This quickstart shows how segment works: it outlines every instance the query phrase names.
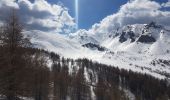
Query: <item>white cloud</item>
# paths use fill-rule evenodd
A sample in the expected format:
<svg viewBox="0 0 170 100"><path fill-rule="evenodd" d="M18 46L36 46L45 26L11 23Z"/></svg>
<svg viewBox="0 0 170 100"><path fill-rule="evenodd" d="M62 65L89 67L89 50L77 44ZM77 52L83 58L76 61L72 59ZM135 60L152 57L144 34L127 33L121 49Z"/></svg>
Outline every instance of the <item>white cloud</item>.
<svg viewBox="0 0 170 100"><path fill-rule="evenodd" d="M167 2L162 4L163 7L170 7L170 0Z"/></svg>
<svg viewBox="0 0 170 100"><path fill-rule="evenodd" d="M62 19L61 19L65 24L70 26L74 25L73 20L73 18L69 15L67 11L63 11L62 16L61 14Z"/></svg>
<svg viewBox="0 0 170 100"><path fill-rule="evenodd" d="M65 31L66 26L67 27L71 28L75 27L75 23L73 18L69 15L67 8L64 7L56 4L51 4L49 3L45 0L35 0L33 3L28 0L18 0L17 2L14 0L1 0L0 3L0 10L4 14L0 15L0 19L3 20L4 20L7 11L8 12L11 7L15 7L15 8L19 9L19 14L23 23L24 21L27 27L26 28L34 30L52 31L54 31L60 33L65 33L72 31L72 29L67 29L67 31Z"/></svg>
<svg viewBox="0 0 170 100"><path fill-rule="evenodd" d="M15 0L0 0L0 13L1 11L0 18L2 20L4 20L5 16L4 16L11 6L19 9L19 13L21 16L22 21L26 23L26 28L34 30L53 31L63 33L63 32L70 33L70 32L75 25L74 19L69 15L67 8L64 7L60 5L52 4L48 3L47 0L35 0L35 2L31 2L28 0L18 0L16 3ZM90 30L89 29L90 33L108 33L118 28L128 24L144 24L148 23L152 21L156 21L158 23L166 26L170 26L169 19L170 21L170 11L162 11L161 8L166 7L168 7L170 0L168 2L161 4L155 1L151 0L130 0L125 4L121 6L118 12L104 18L100 23L94 24Z"/></svg>
<svg viewBox="0 0 170 100"><path fill-rule="evenodd" d="M139 10L156 10L160 8L161 8L160 4L154 1L146 0L134 0L132 1L131 1L127 3L121 7L121 11L125 11L129 10L133 11L136 10L134 11Z"/></svg>
<svg viewBox="0 0 170 100"><path fill-rule="evenodd" d="M91 27L93 28L89 30L94 32L92 33L108 33L118 28L128 24L146 24L152 22L150 21L155 21L160 24L167 26L170 26L169 19L170 21L170 11L161 11L162 6L158 2L149 0L132 0L128 2L120 7L120 10L118 12L104 18L101 22L96 24Z"/></svg>
<svg viewBox="0 0 170 100"><path fill-rule="evenodd" d="M0 7L4 6L5 8L5 6L8 7L6 6L10 7L19 8L16 2L15 1L17 0L1 0L0 3Z"/></svg>

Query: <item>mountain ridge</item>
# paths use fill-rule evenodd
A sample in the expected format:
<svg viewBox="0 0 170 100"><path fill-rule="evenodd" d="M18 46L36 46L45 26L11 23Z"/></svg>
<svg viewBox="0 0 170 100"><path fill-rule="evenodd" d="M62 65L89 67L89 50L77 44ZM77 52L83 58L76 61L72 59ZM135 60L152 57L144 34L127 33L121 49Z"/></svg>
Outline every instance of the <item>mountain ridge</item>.
<svg viewBox="0 0 170 100"><path fill-rule="evenodd" d="M39 31L25 32L25 36L26 35L32 36L31 40L33 44L37 44L36 45L35 47L40 48L58 53L63 56L65 57L77 59L80 58L86 58L91 59L95 61L109 65L113 65L124 69L131 70L144 73L148 73L156 77L163 78L165 78L170 77L170 66L166 64L162 64L158 63L156 67L151 63L154 62L158 62L161 60L165 61L169 63L170 61L170 57L169 59L170 53L170 39L169 41L170 36L170 32L162 26L157 24L153 22L149 23L151 24L137 24L124 26L123 28L115 29L117 30L112 30L112 33L98 34L100 33L91 33L94 31L90 30L80 30L75 33L70 34L67 36L63 36L59 34L55 33L47 33ZM105 48L105 50L98 50L102 48L98 48L101 47ZM94 47L96 48L98 49L94 49Z"/></svg>

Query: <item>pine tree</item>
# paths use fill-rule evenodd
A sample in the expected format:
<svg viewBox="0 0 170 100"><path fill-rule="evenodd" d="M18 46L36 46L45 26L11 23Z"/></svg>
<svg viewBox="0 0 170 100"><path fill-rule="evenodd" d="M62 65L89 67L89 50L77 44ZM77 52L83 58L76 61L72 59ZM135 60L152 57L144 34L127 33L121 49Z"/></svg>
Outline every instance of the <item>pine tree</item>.
<svg viewBox="0 0 170 100"><path fill-rule="evenodd" d="M1 70L0 81L1 93L7 97L7 100L16 100L21 92L20 85L22 82L22 76L25 64L24 61L24 50L21 48L28 47L32 44L28 41L30 40L26 38L25 39L22 33L23 27L21 26L24 26L20 23L19 18L17 15L16 10L12 10L12 11L2 27L0 35L0 41L2 45L1 45L3 48L0 55L0 60L1 58L0 65L1 65L0 72Z"/></svg>
<svg viewBox="0 0 170 100"><path fill-rule="evenodd" d="M82 68L80 68L73 78L72 89L73 87L72 96L72 100L91 100L90 88L87 83L84 75L84 69Z"/></svg>
<svg viewBox="0 0 170 100"><path fill-rule="evenodd" d="M50 77L49 74L50 76L49 72L50 72L47 66L46 65L46 61L43 55L44 54L39 53L41 54L37 54L35 57L33 63L34 61L33 65L34 63L33 70L34 68L34 73L31 74L35 75L33 77L33 95L35 100L48 100L49 88L49 80L50 82L49 77Z"/></svg>

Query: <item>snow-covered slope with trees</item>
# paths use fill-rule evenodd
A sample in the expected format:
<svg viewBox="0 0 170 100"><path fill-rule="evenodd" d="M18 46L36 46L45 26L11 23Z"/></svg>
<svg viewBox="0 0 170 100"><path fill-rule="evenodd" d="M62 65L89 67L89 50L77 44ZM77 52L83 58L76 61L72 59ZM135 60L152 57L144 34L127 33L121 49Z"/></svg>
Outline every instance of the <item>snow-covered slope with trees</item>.
<svg viewBox="0 0 170 100"><path fill-rule="evenodd" d="M159 25L158 25L154 22L149 23L151 24L137 24L124 26L124 27L113 30L109 33L99 33L92 33L93 30L86 31L86 38L92 39L90 38L92 37L99 42L95 43L97 44L100 43L100 46L103 47L107 48L107 50L102 57L100 62L102 63L114 65L122 68L129 69L136 71L140 71L149 73L155 75L153 76L157 76L156 74L160 74L158 76L164 76L164 75L169 77L170 69L170 31L163 26ZM80 37L79 32L77 36L74 33L75 38ZM92 40L89 42L95 44ZM81 35L84 36L84 34ZM83 42L86 43L88 43L87 42Z"/></svg>
<svg viewBox="0 0 170 100"><path fill-rule="evenodd" d="M68 36L64 36L59 34L53 33L48 33L48 34L39 31L25 32L27 36L28 35L31 36L31 40L35 45L37 47L41 48L58 53L63 56L65 57L72 58L88 58L98 62L110 65L118 66L120 68L146 73L148 73L154 76L161 78L170 77L170 31L166 28L153 22L149 23L151 24L141 24L127 25L121 28L116 29L112 30L108 33L94 33L97 32L92 29L88 30L80 30L75 33L68 34L70 35Z"/></svg>

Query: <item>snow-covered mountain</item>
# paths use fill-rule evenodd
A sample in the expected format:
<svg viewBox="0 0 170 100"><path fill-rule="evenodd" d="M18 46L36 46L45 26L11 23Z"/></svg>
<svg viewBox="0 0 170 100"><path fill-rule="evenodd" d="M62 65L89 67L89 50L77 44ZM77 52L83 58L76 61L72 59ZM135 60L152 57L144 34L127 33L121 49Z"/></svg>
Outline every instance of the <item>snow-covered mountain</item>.
<svg viewBox="0 0 170 100"><path fill-rule="evenodd" d="M54 52L68 58L74 58L72 59L83 58L88 58L95 59L95 55L96 56L101 55L98 53L102 53L101 52L97 50L95 51L92 50L84 47L79 43L76 41L72 40L65 36L60 34L48 32L48 33L40 31L34 30L32 31L25 31L24 34L29 37L30 37L32 44L33 42L34 47L44 49L49 51ZM97 58L99 57L96 57Z"/></svg>
<svg viewBox="0 0 170 100"><path fill-rule="evenodd" d="M94 30L80 30L75 33L68 34L70 35L68 36L64 36L59 34L53 33L46 33L39 31L26 31L25 34L31 36L31 40L35 47L41 48L58 53L63 56L76 59L77 58L88 58L101 63L117 66L117 67L140 72L145 73L147 73L160 78L170 77L170 30L169 30L165 27L157 24L153 22L149 23L151 24L140 24L128 25L121 28L119 28L112 30L108 33L99 33L101 32L94 33Z"/></svg>

